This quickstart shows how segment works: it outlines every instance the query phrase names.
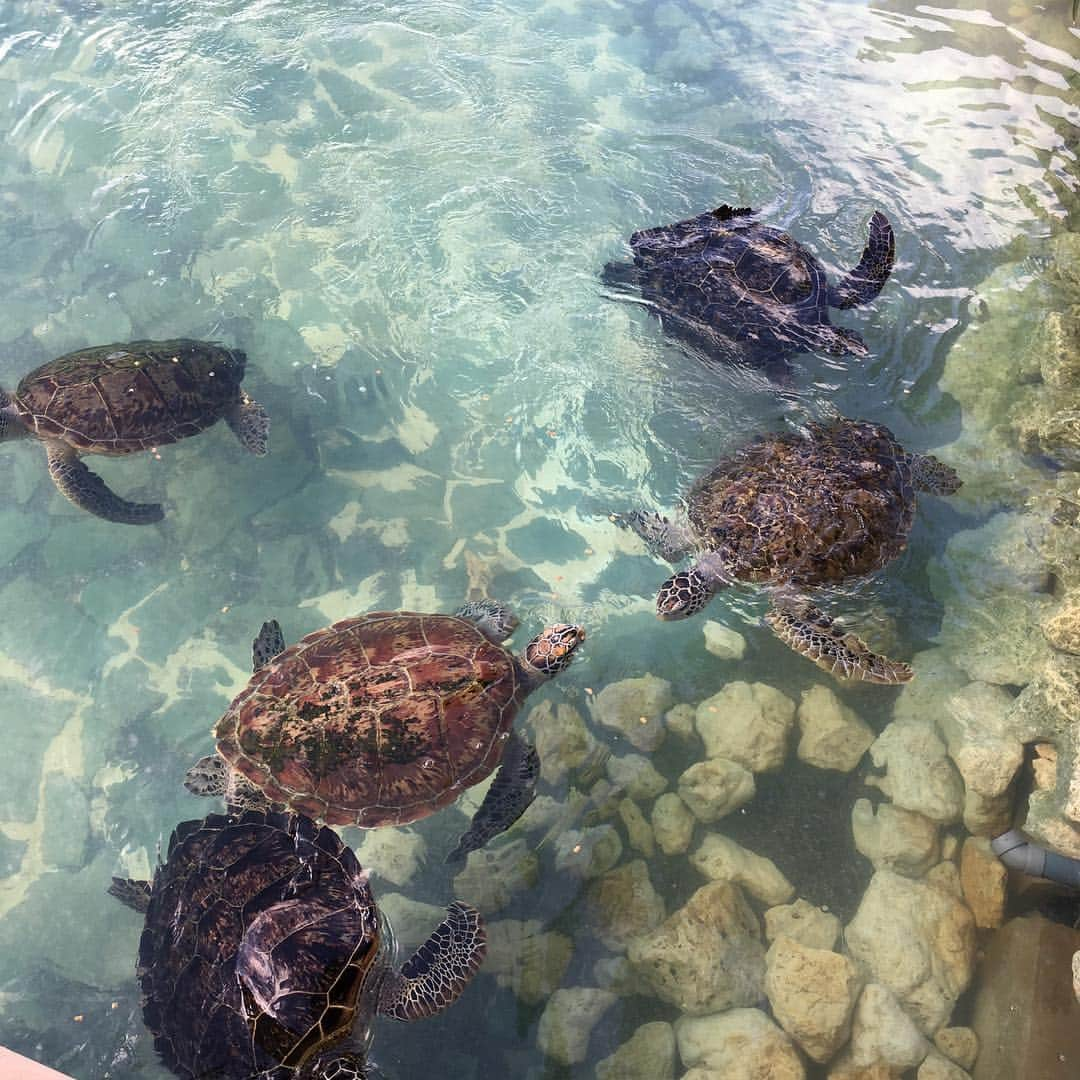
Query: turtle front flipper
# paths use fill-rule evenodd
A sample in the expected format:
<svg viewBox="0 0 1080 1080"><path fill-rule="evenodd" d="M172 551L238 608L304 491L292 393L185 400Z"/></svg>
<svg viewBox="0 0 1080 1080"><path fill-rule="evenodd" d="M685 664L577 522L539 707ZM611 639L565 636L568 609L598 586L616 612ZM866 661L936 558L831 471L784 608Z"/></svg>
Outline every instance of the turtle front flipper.
<svg viewBox="0 0 1080 1080"><path fill-rule="evenodd" d="M112 491L99 476L90 470L69 447L50 442L47 448L50 475L60 493L82 509L110 522L132 524L149 524L162 520L164 513L161 504L136 503L125 500Z"/></svg>
<svg viewBox="0 0 1080 1080"><path fill-rule="evenodd" d="M253 671L257 672L271 660L285 650L286 646L284 636L279 623L274 619L264 622L252 645L253 659Z"/></svg>
<svg viewBox="0 0 1080 1080"><path fill-rule="evenodd" d="M895 239L891 225L885 215L879 211L875 211L870 221L868 242L857 265L834 286L829 288L828 301L830 306L845 309L870 302L877 297L889 276L895 260Z"/></svg>
<svg viewBox="0 0 1080 1080"><path fill-rule="evenodd" d="M107 890L108 894L119 900L127 906L136 911L144 914L148 911L151 893L151 885L150 881L112 877L112 883Z"/></svg>
<svg viewBox="0 0 1080 1080"><path fill-rule="evenodd" d="M507 830L524 812L533 801L540 770L539 758L535 747L514 732L505 749L500 767L468 829L460 838L456 847L445 859L449 863L462 861L471 851L479 849L491 838Z"/></svg>
<svg viewBox="0 0 1080 1080"><path fill-rule="evenodd" d="M892 685L909 682L914 674L909 665L875 653L856 635L843 633L834 621L810 603L797 604L776 604L766 615L766 621L779 638L795 651L806 657L836 678Z"/></svg>
<svg viewBox="0 0 1080 1080"><path fill-rule="evenodd" d="M912 482L917 491L946 496L954 494L963 484L955 470L932 455L924 455L910 454L909 460L912 476Z"/></svg>
<svg viewBox="0 0 1080 1080"><path fill-rule="evenodd" d="M457 999L479 967L486 952L486 934L483 921L478 911L460 901L455 901L447 908L447 915L427 940L406 962L399 971L388 971L379 990L378 1010L380 1014L408 1022L440 1013Z"/></svg>
<svg viewBox="0 0 1080 1080"><path fill-rule="evenodd" d="M270 423L269 417L264 408L242 391L240 398L234 407L225 414L225 420L240 442L248 451L257 456L264 456L268 450L268 438Z"/></svg>
<svg viewBox="0 0 1080 1080"><path fill-rule="evenodd" d="M616 513L609 515L611 520L620 527L633 531L645 542L650 552L657 557L672 563L677 562L694 548L694 540L688 528L654 511L634 510L624 514Z"/></svg>

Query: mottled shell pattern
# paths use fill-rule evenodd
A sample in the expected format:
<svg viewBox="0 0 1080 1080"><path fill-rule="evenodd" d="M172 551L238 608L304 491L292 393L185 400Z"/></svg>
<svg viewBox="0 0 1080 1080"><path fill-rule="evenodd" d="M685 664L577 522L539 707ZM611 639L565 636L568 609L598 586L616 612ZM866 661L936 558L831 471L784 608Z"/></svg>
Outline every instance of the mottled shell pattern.
<svg viewBox="0 0 1080 1080"><path fill-rule="evenodd" d="M166 342L133 342L78 350L55 359L23 377L12 399L26 428L40 437L59 440L82 452L120 455L174 442L199 432L219 420L240 398L246 359L244 352L185 338Z"/></svg>
<svg viewBox="0 0 1080 1080"><path fill-rule="evenodd" d="M485 637L473 622L456 616L399 611L374 613L341 621L304 638L258 670L217 725L218 749L225 759L275 801L332 824L354 824L365 827L407 823L426 816L456 800L463 790L487 777L501 759L514 716L529 687L512 653Z"/></svg>
<svg viewBox="0 0 1080 1080"><path fill-rule="evenodd" d="M145 1022L166 1065L181 1077L258 1077L262 1080L294 1080L301 1066L324 1048L352 1032L355 1022L360 1038L376 997L373 991L386 964L378 909L356 858L331 829L311 827L313 882L292 898L287 888L300 866L294 834L301 820L292 815L250 811L238 819L217 815L179 825L170 838L167 861L155 873L139 949L138 968Z"/></svg>
<svg viewBox="0 0 1080 1080"><path fill-rule="evenodd" d="M841 419L833 424L809 424L805 432L762 435L719 463L696 481L688 498L687 513L701 545L722 555L726 570L738 579L811 585L833 583L872 572L899 555L906 545L916 506L910 458L885 426Z"/></svg>

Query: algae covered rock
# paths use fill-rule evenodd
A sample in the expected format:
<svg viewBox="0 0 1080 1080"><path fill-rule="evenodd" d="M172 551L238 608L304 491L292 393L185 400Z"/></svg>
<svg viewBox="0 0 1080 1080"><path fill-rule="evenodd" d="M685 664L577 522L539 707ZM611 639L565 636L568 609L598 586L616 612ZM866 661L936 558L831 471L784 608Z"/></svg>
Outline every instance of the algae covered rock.
<svg viewBox="0 0 1080 1080"><path fill-rule="evenodd" d="M654 804L651 819L654 837L662 852L667 855L679 854L687 850L691 841L696 819L679 795L673 792L669 792L660 796Z"/></svg>
<svg viewBox="0 0 1080 1080"><path fill-rule="evenodd" d="M612 825L604 824L581 830L569 830L558 837L555 843L555 870L569 873L581 879L597 878L615 866L622 854L623 847L617 831Z"/></svg>
<svg viewBox="0 0 1080 1080"><path fill-rule="evenodd" d="M644 752L651 752L659 746L665 734L664 715L672 706L671 684L667 680L648 674L641 677L624 679L605 687L593 700L593 716L600 724L618 731L636 748Z"/></svg>
<svg viewBox="0 0 1080 1080"><path fill-rule="evenodd" d="M724 757L735 761L753 772L773 771L781 767L786 757L788 737L794 722L796 708L793 701L774 687L761 683L731 682L716 694L700 703L695 713L695 725L705 745L707 757Z"/></svg>
<svg viewBox="0 0 1080 1080"><path fill-rule="evenodd" d="M655 798L669 786L666 778L656 769L648 758L639 754L626 754L624 755L612 755L607 761L607 774L614 785L632 798L649 801Z"/></svg>
<svg viewBox="0 0 1080 1080"><path fill-rule="evenodd" d="M714 757L696 763L683 772L678 781L678 794L682 801L699 821L706 823L715 822L753 799L756 789L753 774L741 765L726 758Z"/></svg>
<svg viewBox="0 0 1080 1080"><path fill-rule="evenodd" d="M586 902L590 915L588 929L608 948L615 952L623 952L634 938L645 935L663 921L665 914L664 904L652 885L646 863L640 858L609 871L590 884L586 894Z"/></svg>
<svg viewBox="0 0 1080 1080"><path fill-rule="evenodd" d="M552 994L540 1018L537 1034L537 1043L545 1055L564 1065L575 1065L585 1060L591 1032L603 1014L617 999L616 995L606 990L584 987L558 988Z"/></svg>
<svg viewBox="0 0 1080 1080"><path fill-rule="evenodd" d="M485 913L493 913L505 907L520 893L535 886L538 876L538 858L522 839L518 839L496 846L488 846L469 853L465 866L454 878L454 895Z"/></svg>
<svg viewBox="0 0 1080 1080"><path fill-rule="evenodd" d="M561 984L573 954L573 942L565 934L544 929L541 921L505 919L487 922L488 950L481 972L495 978L499 986L510 989L519 1000L526 1004L534 1005L546 1000Z"/></svg>
<svg viewBox="0 0 1080 1080"><path fill-rule="evenodd" d="M675 1080L676 1044L674 1028L666 1022L657 1021L644 1024L612 1054L598 1062L596 1068L596 1080Z"/></svg>
<svg viewBox="0 0 1080 1080"><path fill-rule="evenodd" d="M555 704L548 698L529 711L528 720L541 764L541 776L547 783L558 786L564 783L570 770L578 767L587 761L595 749L596 741L589 732L581 715L573 706L562 702Z"/></svg>

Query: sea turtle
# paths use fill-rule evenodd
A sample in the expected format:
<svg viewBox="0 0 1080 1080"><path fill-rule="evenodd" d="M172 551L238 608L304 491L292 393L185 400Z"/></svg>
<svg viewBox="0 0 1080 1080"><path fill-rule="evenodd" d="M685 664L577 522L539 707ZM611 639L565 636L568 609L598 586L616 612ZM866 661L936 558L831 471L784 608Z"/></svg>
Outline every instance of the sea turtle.
<svg viewBox="0 0 1080 1080"><path fill-rule="evenodd" d="M78 506L108 521L144 525L161 520L164 512L159 504L130 502L118 496L78 458L80 454L121 455L149 449L194 435L223 417L245 447L260 456L266 453L269 422L266 412L240 388L247 358L243 352L214 343L185 339L165 341L140 341L82 349L63 355L25 375L12 396L0 391L0 440L32 436L45 443L50 474L59 491Z"/></svg>
<svg viewBox="0 0 1080 1080"><path fill-rule="evenodd" d="M157 868L152 882L115 878L109 892L145 915L137 963L145 1020L164 1064L180 1077L238 1080L359 1080L367 1075L365 1064L372 1018L376 1013L407 1021L434 1015L454 1002L478 968L486 950L485 929L477 910L455 900L443 921L400 970L392 969L392 940L356 856L328 826L320 828L302 815L250 810L237 818L218 814L180 824L172 834L165 863Z"/></svg>
<svg viewBox="0 0 1080 1080"><path fill-rule="evenodd" d="M450 860L459 859L511 825L532 801L538 774L537 751L511 729L515 715L526 695L567 666L586 635L580 626L559 623L547 627L517 657L502 645L518 624L506 607L484 599L466 604L453 615L388 610L348 619L313 633L287 649L277 621L266 622L253 644L254 675L215 727L218 754L201 759L187 772L186 787L198 795L224 795L230 806L256 805L266 799L333 824L350 824L368 828L414 822L453 802L465 789L485 779L498 764L500 770Z"/></svg>
<svg viewBox="0 0 1080 1080"><path fill-rule="evenodd" d="M889 684L908 681L913 673L909 666L874 653L854 634L845 634L837 624L799 594L802 588L833 585L877 570L904 551L914 517L917 491L949 496L962 485L953 469L931 456L907 453L885 426L842 418L826 423L810 423L804 431L761 435L718 463L694 483L686 502L685 521L673 522L656 513L637 511L615 517L616 522L637 532L657 556L673 562L696 550L697 562L662 583L656 599L657 616L665 621L684 618L700 611L717 591L740 580L778 586L767 622L785 643L837 677Z"/></svg>
<svg viewBox="0 0 1080 1080"><path fill-rule="evenodd" d="M759 223L752 208L724 206L677 223L637 231L630 236L633 263L609 263L603 273L606 284L635 286L669 331L711 351L764 363L802 350L818 350L834 355L868 355L867 346L855 331L829 324L828 307L845 309L872 301L884 286L894 262L895 248L892 227L884 214L876 210L870 219L869 238L859 263L835 285L829 285L823 267L805 247L781 230Z"/></svg>

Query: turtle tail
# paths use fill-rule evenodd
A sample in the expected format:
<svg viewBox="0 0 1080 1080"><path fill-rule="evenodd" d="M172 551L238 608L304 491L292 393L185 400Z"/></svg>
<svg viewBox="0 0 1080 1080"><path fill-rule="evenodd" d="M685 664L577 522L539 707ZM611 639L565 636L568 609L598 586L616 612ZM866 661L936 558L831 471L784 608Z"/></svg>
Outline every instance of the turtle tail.
<svg viewBox="0 0 1080 1080"><path fill-rule="evenodd" d="M889 276L895 260L895 237L890 223L882 212L875 211L870 221L868 241L857 266L841 279L836 285L829 288L828 300L829 306L845 309L870 302L877 297Z"/></svg>

